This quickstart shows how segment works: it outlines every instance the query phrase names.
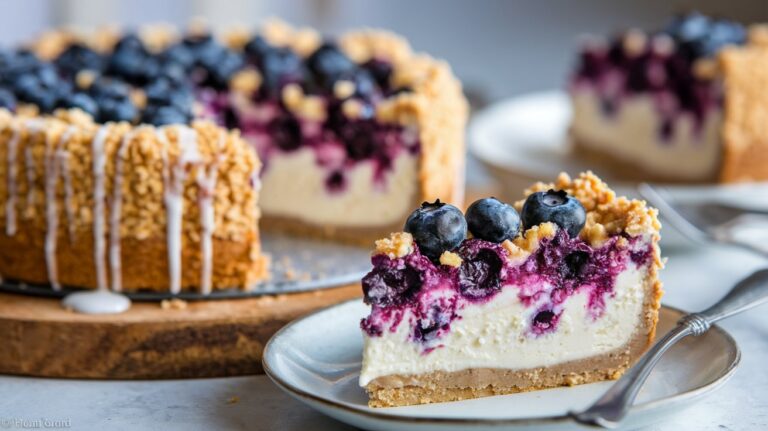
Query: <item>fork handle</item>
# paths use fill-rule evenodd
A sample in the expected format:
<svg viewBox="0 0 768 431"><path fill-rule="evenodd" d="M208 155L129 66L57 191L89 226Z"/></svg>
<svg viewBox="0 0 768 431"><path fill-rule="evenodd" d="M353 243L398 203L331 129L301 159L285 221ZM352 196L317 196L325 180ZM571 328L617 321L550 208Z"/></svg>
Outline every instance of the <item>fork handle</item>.
<svg viewBox="0 0 768 431"><path fill-rule="evenodd" d="M652 370L663 354L673 345L688 335L701 335L708 331L713 323L768 302L768 269L762 269L741 280L721 299L711 307L699 313L688 314L679 320L677 326L668 333L655 345L620 379L594 404L583 412L571 412L570 416L580 423L608 428L615 428L626 414Z"/></svg>

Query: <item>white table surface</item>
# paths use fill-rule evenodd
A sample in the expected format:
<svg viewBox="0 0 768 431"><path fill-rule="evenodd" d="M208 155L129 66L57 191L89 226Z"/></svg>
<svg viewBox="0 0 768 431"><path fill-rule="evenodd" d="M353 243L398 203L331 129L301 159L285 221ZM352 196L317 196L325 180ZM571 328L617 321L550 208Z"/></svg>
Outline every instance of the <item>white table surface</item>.
<svg viewBox="0 0 768 431"><path fill-rule="evenodd" d="M70 429L159 430L347 430L352 428L316 413L285 395L264 376L232 378L164 381L78 381L0 376L0 429L23 429L16 420L69 421ZM714 395L669 421L652 427L647 430L768 430L768 305L735 317L721 324L737 339L743 353L741 366L734 377ZM739 278L760 266L766 264L766 260L730 248L712 248L701 250L667 250L668 266L662 273L666 292L664 303L688 310L701 309L715 301Z"/></svg>

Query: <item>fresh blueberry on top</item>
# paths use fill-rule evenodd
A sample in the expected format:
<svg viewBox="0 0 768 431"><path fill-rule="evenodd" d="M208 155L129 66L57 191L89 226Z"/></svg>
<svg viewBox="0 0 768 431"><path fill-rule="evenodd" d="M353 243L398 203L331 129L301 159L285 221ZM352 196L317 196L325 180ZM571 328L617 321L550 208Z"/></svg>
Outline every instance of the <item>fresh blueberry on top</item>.
<svg viewBox="0 0 768 431"><path fill-rule="evenodd" d="M130 87L119 79L115 78L100 78L95 80L88 89L90 94L98 101L105 98L114 99L121 99L129 97L130 93Z"/></svg>
<svg viewBox="0 0 768 431"><path fill-rule="evenodd" d="M186 44L180 43L170 47L163 52L161 56L166 64L175 64L186 70L187 69L191 68L195 61L195 56L193 53L191 48Z"/></svg>
<svg viewBox="0 0 768 431"><path fill-rule="evenodd" d="M273 48L266 52L257 65L262 73L265 87L267 91L274 93L278 93L284 84L301 81L304 75L303 65L300 57L288 48Z"/></svg>
<svg viewBox="0 0 768 431"><path fill-rule="evenodd" d="M371 73L379 87L386 90L390 87L390 80L393 70L392 64L386 61L378 59L371 59L362 66Z"/></svg>
<svg viewBox="0 0 768 431"><path fill-rule="evenodd" d="M125 35L115 44L114 48L114 52L123 51L140 51L146 53L146 49L143 43L139 37L136 34L130 33Z"/></svg>
<svg viewBox="0 0 768 431"><path fill-rule="evenodd" d="M4 108L10 110L15 110L16 106L16 99L13 93L4 88L0 88L0 108Z"/></svg>
<svg viewBox="0 0 768 431"><path fill-rule="evenodd" d="M467 210L466 217L469 231L474 237L496 243L500 243L505 240L514 238L516 236L520 226L520 218L517 212L513 207L494 198L486 198L475 201Z"/></svg>
<svg viewBox="0 0 768 431"><path fill-rule="evenodd" d="M340 51L336 45L329 43L324 43L306 60L308 68L315 77L319 85L323 88L328 89L332 88L333 84L339 79L352 77L357 68L356 64Z"/></svg>
<svg viewBox="0 0 768 431"><path fill-rule="evenodd" d="M253 61L258 63L273 47L260 35L255 35L252 39L248 41L244 47L244 51L247 56Z"/></svg>
<svg viewBox="0 0 768 431"><path fill-rule="evenodd" d="M79 92L68 95L59 101L59 107L68 108L78 108L96 118L98 114L99 109L97 104L92 97L85 93Z"/></svg>
<svg viewBox="0 0 768 431"><path fill-rule="evenodd" d="M223 54L217 61L216 63L208 67L208 84L215 88L220 89L226 88L231 77L239 70L243 67L244 63L241 56L231 51L227 50Z"/></svg>
<svg viewBox="0 0 768 431"><path fill-rule="evenodd" d="M132 122L138 118L138 111L131 101L127 98L123 99L117 98L102 98L99 103L99 122L105 122L112 121L119 122L121 121Z"/></svg>
<svg viewBox="0 0 768 431"><path fill-rule="evenodd" d="M698 12L692 12L680 15L674 18L667 26L666 31L669 35L680 41L689 41L703 38L709 30L710 18Z"/></svg>
<svg viewBox="0 0 768 431"><path fill-rule="evenodd" d="M450 251L456 249L466 237L467 229L467 222L459 209L452 205L443 203L438 199L433 203L425 202L409 216L405 224L404 230L412 234L422 254L436 261L444 251Z"/></svg>
<svg viewBox="0 0 768 431"><path fill-rule="evenodd" d="M521 216L524 227L527 229L545 222L553 222L568 233L571 238L576 238L584 226L586 221L586 213L584 208L578 200L569 195L564 191L550 190L546 192L537 192L529 195L524 204Z"/></svg>
<svg viewBox="0 0 768 431"><path fill-rule="evenodd" d="M71 45L56 58L55 63L59 69L67 75L74 75L80 71L85 69L89 70L98 71L102 70L104 63L104 58L98 53L83 44L76 43Z"/></svg>
<svg viewBox="0 0 768 431"><path fill-rule="evenodd" d="M148 106L144 112L142 118L142 122L157 126L161 126L173 124L187 124L191 119L188 114L174 106Z"/></svg>

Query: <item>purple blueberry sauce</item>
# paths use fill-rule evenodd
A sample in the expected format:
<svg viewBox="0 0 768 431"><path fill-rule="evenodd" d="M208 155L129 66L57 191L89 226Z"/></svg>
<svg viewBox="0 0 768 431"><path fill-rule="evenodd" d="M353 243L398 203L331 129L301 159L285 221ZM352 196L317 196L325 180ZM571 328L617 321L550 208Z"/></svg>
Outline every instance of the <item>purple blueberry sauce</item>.
<svg viewBox="0 0 768 431"><path fill-rule="evenodd" d="M605 298L612 295L616 277L625 269L630 261L639 267L648 265L653 255L651 246L625 236L613 236L597 249L582 240L569 238L566 232L561 230L554 237L542 240L538 248L521 264L513 265L507 258L505 249L498 244L476 239L466 239L456 252L462 257L462 263L458 268L434 263L415 248L414 252L402 258L392 259L382 254L372 257L373 269L362 281L365 302L372 306L371 314L361 322L361 328L371 337L379 336L388 330L394 332L404 317L409 316L410 339L422 345L425 353L437 347L442 336L449 332L453 321L461 318L464 307L487 302L505 289L516 289L518 298L525 307L536 307L528 326L531 336L538 336L556 331L565 301L577 292L587 292L589 314L594 319L600 318L605 308Z"/></svg>

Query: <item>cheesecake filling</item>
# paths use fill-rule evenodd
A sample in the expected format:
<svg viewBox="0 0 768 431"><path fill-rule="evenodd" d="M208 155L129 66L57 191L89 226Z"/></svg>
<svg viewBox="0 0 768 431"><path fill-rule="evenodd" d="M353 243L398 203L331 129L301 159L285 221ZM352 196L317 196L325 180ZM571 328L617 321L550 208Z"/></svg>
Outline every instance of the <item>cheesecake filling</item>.
<svg viewBox="0 0 768 431"><path fill-rule="evenodd" d="M366 301L372 305L371 314L360 323L365 335L365 351L360 380L361 387L378 378L393 375L414 375L436 371L453 372L468 369L487 368L524 369L568 362L614 351L631 342L642 316L648 268L652 260L652 247L650 238L616 235L596 249L580 239L570 240L562 230L552 237L543 239L536 250L522 262L512 262L502 246L477 239L467 239L457 252L462 259L460 266L436 265L419 253L417 245L408 256L394 258L384 255L373 256L374 270L363 279Z"/></svg>
<svg viewBox="0 0 768 431"><path fill-rule="evenodd" d="M715 178L721 154L720 133L722 122L722 110L718 108L710 109L700 120L685 112L668 118L660 112L658 96L647 94L639 94L625 97L614 111L607 113L604 100L597 90L588 86L572 88L571 95L573 114L571 129L572 136L578 141L578 145L632 163L644 171L668 178L695 181Z"/></svg>
<svg viewBox="0 0 768 431"><path fill-rule="evenodd" d="M347 167L342 174L337 174L318 163L316 150L304 148L295 151L276 153L271 156L268 168L264 170L261 179L260 207L264 214L275 217L284 217L318 225L342 225L352 227L391 225L400 222L411 208L418 195L418 158L404 151L392 161L392 165L382 176L375 161L369 160Z"/></svg>

